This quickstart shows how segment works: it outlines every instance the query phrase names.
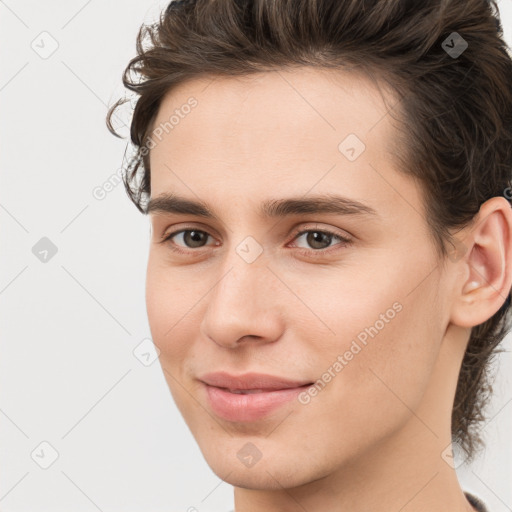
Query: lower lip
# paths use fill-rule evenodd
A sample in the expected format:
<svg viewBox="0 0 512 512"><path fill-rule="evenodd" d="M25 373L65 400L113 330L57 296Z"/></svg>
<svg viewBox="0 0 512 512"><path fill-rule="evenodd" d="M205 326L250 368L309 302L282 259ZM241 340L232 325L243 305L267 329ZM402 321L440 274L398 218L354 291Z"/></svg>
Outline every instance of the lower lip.
<svg viewBox="0 0 512 512"><path fill-rule="evenodd" d="M245 394L232 393L224 389L208 385L205 385L210 405L216 415L230 421L248 422L257 420L264 417L279 407L295 398L312 384L308 384L300 387L271 391L255 393Z"/></svg>

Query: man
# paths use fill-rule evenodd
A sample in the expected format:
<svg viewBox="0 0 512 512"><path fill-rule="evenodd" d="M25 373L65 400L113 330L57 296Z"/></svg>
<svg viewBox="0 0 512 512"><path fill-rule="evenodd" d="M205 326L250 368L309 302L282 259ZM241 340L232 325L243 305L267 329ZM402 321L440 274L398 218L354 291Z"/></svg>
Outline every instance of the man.
<svg viewBox="0 0 512 512"><path fill-rule="evenodd" d="M462 491L451 460L452 439L471 458L478 447L477 423L482 411L489 357L509 329L512 246L512 213L505 195L512 172L512 63L490 3L484 0L410 2L403 0L201 0L171 2L158 24L140 30L137 56L128 66L144 78L124 83L139 95L130 132L138 151L124 185L136 206L150 217L152 233L147 273L147 312L152 334L171 393L211 469L234 487L235 511L429 512L486 510L478 499ZM151 46L141 44L151 34Z"/></svg>

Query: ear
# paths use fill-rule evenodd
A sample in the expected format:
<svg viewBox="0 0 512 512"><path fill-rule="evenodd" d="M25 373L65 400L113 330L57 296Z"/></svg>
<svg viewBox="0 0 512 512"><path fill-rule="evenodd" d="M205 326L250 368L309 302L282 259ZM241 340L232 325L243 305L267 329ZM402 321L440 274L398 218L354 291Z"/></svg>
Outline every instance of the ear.
<svg viewBox="0 0 512 512"><path fill-rule="evenodd" d="M455 282L454 294L451 313L451 323L463 327L474 327L484 322L493 316L505 302L512 286L512 209L510 203L503 197L493 197L483 204L463 239L458 251L459 256L457 260L450 258L458 266L459 276Z"/></svg>

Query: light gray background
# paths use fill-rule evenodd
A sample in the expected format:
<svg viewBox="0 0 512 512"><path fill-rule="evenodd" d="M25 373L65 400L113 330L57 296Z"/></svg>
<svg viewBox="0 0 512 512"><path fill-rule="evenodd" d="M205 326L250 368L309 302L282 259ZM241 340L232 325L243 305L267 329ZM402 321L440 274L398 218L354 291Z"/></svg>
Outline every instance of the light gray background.
<svg viewBox="0 0 512 512"><path fill-rule="evenodd" d="M104 122L107 107L124 94L120 76L129 59L135 56L135 36L141 23L155 20L168 1L128 0L121 2L90 0L36 2L0 0L0 50L2 58L0 77L1 180L0 187L0 391L0 508L3 512L184 511L227 511L233 507L232 487L215 476L208 467L173 402L157 360L147 367L145 338L151 337L145 309L145 276L149 238L149 222L130 202L121 183L99 200L92 192L117 175L127 142L110 136ZM512 441L511 338L507 337L507 353L500 356L495 398L490 408L491 420L486 428L488 451L471 466L458 468L463 487L481 496L494 512L512 511ZM45 236L57 247L57 253L43 264L31 250ZM512 43L512 1L501 0L500 5L508 43ZM50 444L59 456L46 470L40 466L51 463L52 450L42 441ZM49 57L53 44L59 46Z"/></svg>

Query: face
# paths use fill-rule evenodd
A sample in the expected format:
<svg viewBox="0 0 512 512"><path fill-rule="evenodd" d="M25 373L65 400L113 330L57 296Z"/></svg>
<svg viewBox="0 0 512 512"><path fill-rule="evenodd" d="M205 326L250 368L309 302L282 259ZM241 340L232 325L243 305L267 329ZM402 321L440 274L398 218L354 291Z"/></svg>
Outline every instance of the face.
<svg viewBox="0 0 512 512"><path fill-rule="evenodd" d="M430 389L447 319L442 275L426 222L419 184L397 171L388 150L396 134L387 111L396 99L384 101L377 88L360 76L301 68L293 71L267 72L241 78L198 79L181 85L166 95L157 116L151 152L151 240L147 274L146 302L151 331L172 396L213 472L236 486L258 489L302 485L365 459L412 428L425 429L414 416L431 414L424 398ZM288 391L268 391L243 395L208 387L202 380L210 372L225 372L235 377L255 372L293 381ZM205 211L193 210L161 199L171 195L206 205ZM276 206L291 199L286 208ZM327 207L319 200L328 196Z"/></svg>

